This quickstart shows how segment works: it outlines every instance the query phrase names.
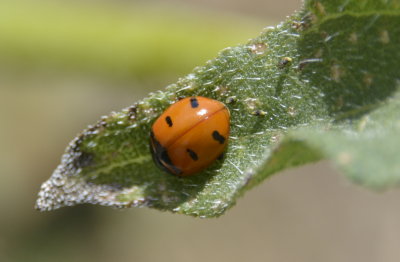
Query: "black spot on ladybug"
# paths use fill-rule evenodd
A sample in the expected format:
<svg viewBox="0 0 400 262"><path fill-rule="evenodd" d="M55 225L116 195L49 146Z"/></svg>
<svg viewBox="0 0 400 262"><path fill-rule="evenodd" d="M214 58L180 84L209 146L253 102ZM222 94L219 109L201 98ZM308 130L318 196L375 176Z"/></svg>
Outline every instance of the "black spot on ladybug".
<svg viewBox="0 0 400 262"><path fill-rule="evenodd" d="M186 150L191 158L195 161L199 160L198 159L198 157L196 153L190 149L188 149Z"/></svg>
<svg viewBox="0 0 400 262"><path fill-rule="evenodd" d="M198 100L194 97L190 99L191 107L193 108L197 108L199 105Z"/></svg>
<svg viewBox="0 0 400 262"><path fill-rule="evenodd" d="M225 137L221 135L218 131L214 130L216 131L213 131L212 135L213 139L217 141L221 144L224 144L225 140Z"/></svg>
<svg viewBox="0 0 400 262"><path fill-rule="evenodd" d="M150 148L152 157L157 166L161 169L169 173L171 173L177 175L181 175L182 171L178 168L174 166L169 156L167 151L158 141L155 137L153 131L151 131L150 136Z"/></svg>
<svg viewBox="0 0 400 262"><path fill-rule="evenodd" d="M165 119L167 124L168 124L169 127L172 127L173 125L173 124L172 120L170 116L167 116Z"/></svg>

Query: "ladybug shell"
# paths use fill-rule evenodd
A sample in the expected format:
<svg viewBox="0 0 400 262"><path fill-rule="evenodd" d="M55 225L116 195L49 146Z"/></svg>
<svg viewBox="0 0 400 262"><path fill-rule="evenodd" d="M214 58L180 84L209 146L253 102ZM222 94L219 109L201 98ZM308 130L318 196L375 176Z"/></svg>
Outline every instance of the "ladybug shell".
<svg viewBox="0 0 400 262"><path fill-rule="evenodd" d="M224 104L218 101L211 99L197 96L185 98L171 105L154 123L151 130L151 153L156 164L167 172L180 176L188 176L196 173L206 168L218 158L223 152L227 144L227 140L229 133L230 113Z"/></svg>

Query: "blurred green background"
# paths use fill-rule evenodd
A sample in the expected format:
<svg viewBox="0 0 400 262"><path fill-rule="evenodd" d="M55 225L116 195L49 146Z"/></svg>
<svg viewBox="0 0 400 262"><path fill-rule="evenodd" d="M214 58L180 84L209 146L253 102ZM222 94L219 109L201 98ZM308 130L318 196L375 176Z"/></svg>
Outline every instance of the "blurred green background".
<svg viewBox="0 0 400 262"><path fill-rule="evenodd" d="M223 48L245 42L267 26L275 25L301 6L300 0L202 0L135 0L84 0L48 0L0 0L0 221L0 261L157 261L294 261L298 262L323 261L400 261L400 211L398 204L400 192L376 193L351 185L331 168L326 161L277 175L245 195L234 208L218 219L203 220L146 209L117 210L103 207L85 206L66 208L51 213L38 213L33 207L40 184L50 176L68 142L87 125L96 122L101 116L128 106L152 91L161 89L215 56Z"/></svg>

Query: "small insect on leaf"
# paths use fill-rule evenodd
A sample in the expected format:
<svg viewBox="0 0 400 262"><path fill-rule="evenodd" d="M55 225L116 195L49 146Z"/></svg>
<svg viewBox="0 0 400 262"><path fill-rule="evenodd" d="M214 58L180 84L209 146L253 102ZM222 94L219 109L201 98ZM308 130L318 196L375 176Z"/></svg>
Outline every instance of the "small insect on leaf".
<svg viewBox="0 0 400 262"><path fill-rule="evenodd" d="M230 128L230 115L228 110L224 104L218 101L208 98L196 96L182 99L170 106L154 123L151 130L151 151L155 163L163 169L175 175L182 176L187 176L195 174L201 171L209 166L222 154L226 147Z"/></svg>

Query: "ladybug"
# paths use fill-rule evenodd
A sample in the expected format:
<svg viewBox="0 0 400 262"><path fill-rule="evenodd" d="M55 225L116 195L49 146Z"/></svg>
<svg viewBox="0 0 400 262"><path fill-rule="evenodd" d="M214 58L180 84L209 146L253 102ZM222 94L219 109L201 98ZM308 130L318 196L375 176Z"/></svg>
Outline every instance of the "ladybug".
<svg viewBox="0 0 400 262"><path fill-rule="evenodd" d="M207 167L221 156L226 147L230 129L230 114L228 108L221 102L205 97L196 96L184 98L175 103L165 110L161 116L155 121L151 129L150 140L150 148L153 159L157 166L168 172L178 176L189 176L199 172Z"/></svg>

